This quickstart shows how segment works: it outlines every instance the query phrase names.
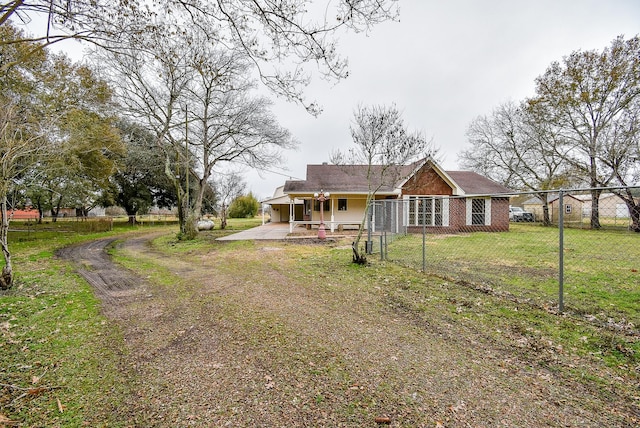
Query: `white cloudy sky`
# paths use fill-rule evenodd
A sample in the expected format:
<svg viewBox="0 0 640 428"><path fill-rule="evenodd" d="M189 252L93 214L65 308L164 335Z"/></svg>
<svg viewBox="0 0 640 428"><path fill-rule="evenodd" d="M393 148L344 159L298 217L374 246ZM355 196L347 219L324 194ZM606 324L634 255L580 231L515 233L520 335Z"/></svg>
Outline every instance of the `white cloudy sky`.
<svg viewBox="0 0 640 428"><path fill-rule="evenodd" d="M400 0L400 22L384 24L373 29L371 33L345 37L340 40L341 51L349 58L350 78L332 86L319 79L309 90L309 98L317 100L325 110L318 119L309 116L301 107L277 101L275 108L281 124L289 129L300 142L299 150L286 152L284 168L276 170L292 177L305 179L306 164L328 161L331 150L351 147L349 125L354 108L359 104L395 104L402 111L408 127L423 131L440 149L445 169L457 170L457 155L467 142L465 134L468 126L475 117L489 113L501 103L510 100L518 101L533 95L535 78L543 73L549 65L576 50L601 50L620 34L630 37L640 33L640 0L539 0L535 1L505 0ZM257 174L248 170L245 174L250 189L260 198L269 197L288 177L272 173Z"/></svg>
<svg viewBox="0 0 640 428"><path fill-rule="evenodd" d="M300 106L277 100L273 108L282 125L288 128L300 143L299 150L283 152L284 165L259 174L246 168L244 175L249 188L260 199L268 198L288 177L305 179L306 164L328 161L332 149L348 149L352 144L348 127L356 105L397 104L410 128L420 130L439 147L445 169L456 170L458 154L467 144L465 133L471 121L477 116L491 113L492 109L509 100L518 101L533 95L535 78L543 73L549 65L576 50L603 50L618 34L630 37L640 33L640 0L400 0L400 22L390 22L377 26L368 34L346 35L339 40L340 52L349 59L350 77L336 85L317 79L308 90L308 98L316 100L325 110L318 119L311 116Z"/></svg>

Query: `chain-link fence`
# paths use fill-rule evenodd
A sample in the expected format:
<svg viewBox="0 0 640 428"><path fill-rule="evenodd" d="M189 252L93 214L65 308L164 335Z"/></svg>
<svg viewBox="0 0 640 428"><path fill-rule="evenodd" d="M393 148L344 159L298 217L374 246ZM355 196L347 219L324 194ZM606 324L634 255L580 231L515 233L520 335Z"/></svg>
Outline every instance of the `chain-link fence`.
<svg viewBox="0 0 640 428"><path fill-rule="evenodd" d="M406 199L377 201L372 205L369 221L369 249L383 259L393 261L451 281L473 287L479 290L553 310L570 312L620 328L635 330L640 323L640 187L586 189L509 195L479 195L459 197L411 197Z"/></svg>

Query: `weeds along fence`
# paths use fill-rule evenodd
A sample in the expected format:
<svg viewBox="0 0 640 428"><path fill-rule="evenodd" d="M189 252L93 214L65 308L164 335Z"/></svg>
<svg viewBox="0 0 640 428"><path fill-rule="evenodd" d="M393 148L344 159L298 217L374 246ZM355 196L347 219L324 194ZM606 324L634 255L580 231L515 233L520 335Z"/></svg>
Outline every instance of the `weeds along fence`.
<svg viewBox="0 0 640 428"><path fill-rule="evenodd" d="M370 208L368 246L369 253L453 282L470 286L481 291L532 304L554 311L575 313L594 321L613 325L617 328L637 330L640 325L640 187L585 189L506 195L479 195L459 197L408 197L402 200L375 201Z"/></svg>

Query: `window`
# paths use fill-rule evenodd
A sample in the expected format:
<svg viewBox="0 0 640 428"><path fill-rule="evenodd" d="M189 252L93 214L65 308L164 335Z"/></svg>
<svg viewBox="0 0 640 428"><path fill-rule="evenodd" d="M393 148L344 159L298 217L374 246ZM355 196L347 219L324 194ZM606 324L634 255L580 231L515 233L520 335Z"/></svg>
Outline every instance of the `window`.
<svg viewBox="0 0 640 428"><path fill-rule="evenodd" d="M331 208L331 201L330 199L326 199L323 203L323 211L326 212L330 212ZM316 199L314 199L314 211L320 212L320 202Z"/></svg>
<svg viewBox="0 0 640 428"><path fill-rule="evenodd" d="M417 223L416 218L416 197L410 195L409 200L409 208L408 212L409 216L409 225L414 225Z"/></svg>
<svg viewBox="0 0 640 428"><path fill-rule="evenodd" d="M409 225L414 226L420 226L424 225L429 226L448 226L448 219L446 211L448 206L448 200L443 200L443 198L425 197L421 197L409 196Z"/></svg>
<svg viewBox="0 0 640 428"><path fill-rule="evenodd" d="M434 206L434 225L437 226L442 226L443 224L443 202L441 198L437 198L433 200Z"/></svg>
<svg viewBox="0 0 640 428"><path fill-rule="evenodd" d="M485 199L472 199L471 206L471 225L485 225Z"/></svg>
<svg viewBox="0 0 640 428"><path fill-rule="evenodd" d="M427 225L432 225L433 215L433 199L420 199L420 205L419 209L420 215L418 223L420 225L426 224Z"/></svg>
<svg viewBox="0 0 640 428"><path fill-rule="evenodd" d="M338 199L338 211L347 211L347 199Z"/></svg>

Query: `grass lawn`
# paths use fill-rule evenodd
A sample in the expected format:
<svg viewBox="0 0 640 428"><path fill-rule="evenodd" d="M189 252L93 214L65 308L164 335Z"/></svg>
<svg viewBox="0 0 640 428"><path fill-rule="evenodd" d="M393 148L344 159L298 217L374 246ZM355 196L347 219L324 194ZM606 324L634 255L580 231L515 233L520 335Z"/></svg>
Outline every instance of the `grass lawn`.
<svg viewBox="0 0 640 428"><path fill-rule="evenodd" d="M557 307L559 296L559 272L558 229L534 225L512 224L510 232L496 233L477 233L461 235L426 235L426 272L459 282L467 282L473 286L501 293L508 293L522 300L529 300L538 305L550 308ZM637 330L640 323L640 235L624 231L600 230L566 229L564 239L564 295L565 311ZM409 235L397 239L388 247L389 259L422 270L422 235Z"/></svg>
<svg viewBox="0 0 640 428"><path fill-rule="evenodd" d="M0 293L0 352L2 359L0 370L0 427L4 418L20 422L20 426L81 426L85 423L97 423L93 426L108 425L108 420L96 421L89 417L95 410L106 416L116 410L121 398L127 394L126 385L118 376L119 353L124 352L123 342L118 329L101 316L99 303L88 284L74 273L69 265L53 257L56 249L73 243L108 235L104 233L81 235L73 233L40 232L28 236L9 234L15 275L14 288Z"/></svg>
<svg viewBox="0 0 640 428"><path fill-rule="evenodd" d="M277 264L264 255L271 251L249 242L218 243L216 237L260 224L261 219L230 220L228 230L202 233L195 241L176 241L175 227L164 228L168 232L153 242L155 248L167 256L198 264L198 256L218 251L227 262L216 267L229 272L250 271L259 279L261 265L277 271L284 285L287 281L327 292L328 299L346 299L349 294L366 297L381 296L386 308L411 321L412 327L424 325L463 332L461 336L450 336L452 342L472 339L493 348L508 350L534 367L544 367L556 376L596 389L603 397L613 391L632 402L637 390L640 344L639 336L584 317L586 313L606 322L608 314L638 323L638 277L633 264L639 260L638 236L614 232L566 231L565 252L567 265L566 302L573 314L557 315L544 307L557 297L556 270L558 254L552 230L526 225L515 225L509 233L430 238L427 244L432 254L442 254L442 259L430 259L431 266L455 266L444 275L438 268L436 277L421 272L421 237L410 236L397 239L389 249L389 257L414 263L411 268L372 259L370 266L353 266L349 244L309 245L273 243L286 251L288 261ZM0 294L0 427L4 418L19 422L21 426L128 426L121 405L131 398L130 379L122 378L122 363L127 351L120 328L100 314L100 305L89 286L73 272L69 265L53 256L56 249L75 242L121 233L125 228L105 233L85 235L70 233L39 235L37 239L16 240L12 247L16 273L16 287ZM154 260L138 262L114 251L116 259L153 280L181 283ZM317 395L316 406L330 412L333 404L323 395ZM265 265L246 263L244 252ZM245 333L259 332L255 323L249 324ZM132 232L151 230L147 226Z"/></svg>

